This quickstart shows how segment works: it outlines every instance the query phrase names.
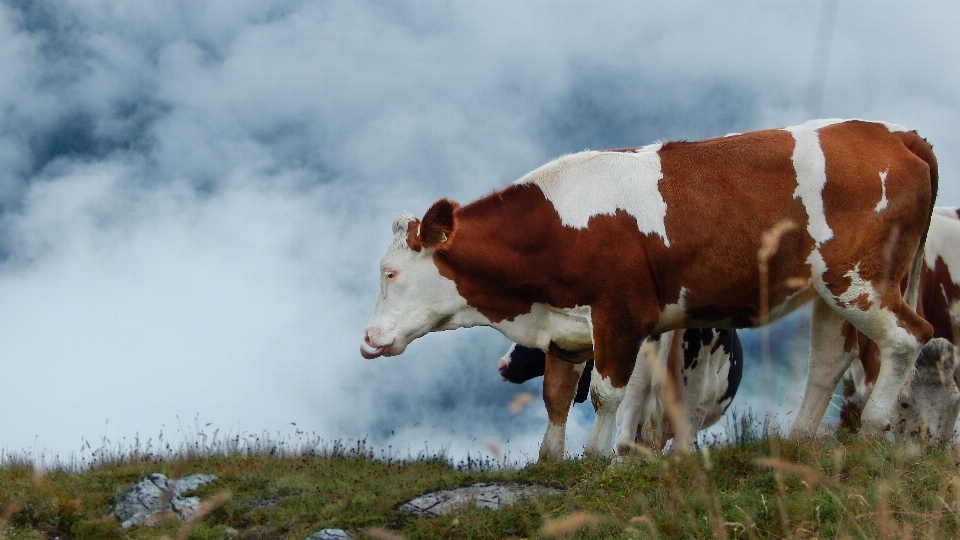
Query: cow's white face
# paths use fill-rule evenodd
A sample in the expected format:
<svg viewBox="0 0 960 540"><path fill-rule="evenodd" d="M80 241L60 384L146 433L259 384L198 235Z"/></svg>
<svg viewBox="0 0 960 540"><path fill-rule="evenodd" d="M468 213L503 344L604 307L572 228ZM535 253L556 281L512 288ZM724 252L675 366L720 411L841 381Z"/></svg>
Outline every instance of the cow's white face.
<svg viewBox="0 0 960 540"><path fill-rule="evenodd" d="M433 260L434 249L423 247L417 252L406 243L409 224L416 221L412 215L402 213L395 221L393 227L394 237L380 263L380 290L372 316L366 329L364 343L361 347L361 354L367 359L401 354L410 342L432 331L450 329L462 326L453 321L456 314L468 308L467 302L458 293L454 282L440 274Z"/></svg>
<svg viewBox="0 0 960 540"><path fill-rule="evenodd" d="M934 443L943 443L951 440L960 407L960 390L957 379L959 364L956 347L942 337L927 342L916 361L916 371L912 381L908 383L900 394L899 401L892 423L896 430L910 437Z"/></svg>

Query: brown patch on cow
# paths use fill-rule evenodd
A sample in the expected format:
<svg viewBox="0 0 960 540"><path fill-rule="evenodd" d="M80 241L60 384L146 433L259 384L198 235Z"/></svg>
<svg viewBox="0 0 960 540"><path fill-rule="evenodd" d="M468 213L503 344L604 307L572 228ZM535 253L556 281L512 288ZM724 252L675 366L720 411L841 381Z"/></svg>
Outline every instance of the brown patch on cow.
<svg viewBox="0 0 960 540"><path fill-rule="evenodd" d="M415 252L420 252L423 247L419 236L420 220L412 220L407 226L406 242L408 247Z"/></svg>
<svg viewBox="0 0 960 540"><path fill-rule="evenodd" d="M865 373L865 384L870 385L874 384L879 376L880 366L879 356L880 354L879 348L875 342L866 338L861 335L860 350L859 357Z"/></svg>
<svg viewBox="0 0 960 540"><path fill-rule="evenodd" d="M845 398L849 398L853 396L856 392L855 383L850 379L845 377L842 382L842 396Z"/></svg>
<svg viewBox="0 0 960 540"><path fill-rule="evenodd" d="M456 210L456 228L444 249L434 253L434 261L442 275L454 281L460 295L492 322L501 322L529 312L533 303L550 296L550 273L539 270L557 265L557 255L549 253L549 246L543 245L541 239L562 233L559 218L537 188L529 186L512 186ZM547 302L557 307L572 307L577 304L561 303L559 298L551 298L555 303ZM533 224L540 225L531 231Z"/></svg>
<svg viewBox="0 0 960 540"><path fill-rule="evenodd" d="M859 348L859 333L853 325L844 319L841 325L841 333L844 337L844 341L843 352L848 353Z"/></svg>
<svg viewBox="0 0 960 540"><path fill-rule="evenodd" d="M847 301L843 302L844 307L854 307L864 312L869 310L873 305L873 304L870 300L869 294L863 293L851 301Z"/></svg>
<svg viewBox="0 0 960 540"><path fill-rule="evenodd" d="M852 433L858 433L861 426L861 419L862 411L858 405L850 401L844 401L839 412L839 428ZM853 385L844 379L844 389L845 393L848 384Z"/></svg>
<svg viewBox="0 0 960 540"><path fill-rule="evenodd" d="M566 423L569 410L575 397L581 372L572 364L547 353L546 358L543 385L543 398L547 411L549 421L556 425L562 425Z"/></svg>
<svg viewBox="0 0 960 540"><path fill-rule="evenodd" d="M755 255L761 250L763 233L778 229L777 249L767 257L769 291L767 304L772 310L798 291L792 285L798 280L809 281L810 272L805 262L815 243L806 231L808 217L800 200L795 198L796 178L791 159L794 143L793 135L783 130L767 130L697 142L665 143L660 152L663 176L661 191L667 204L666 229L671 248L654 246L652 259L656 259L661 293L666 303L676 303L682 286L688 290L685 299L691 322L704 327L719 323L732 327L753 327L760 316L760 272ZM738 286L717 288L718 276L737 276ZM789 229L777 225L791 221L797 228ZM741 255L751 253L748 265ZM718 201L734 201L738 204L718 204Z"/></svg>
<svg viewBox="0 0 960 540"><path fill-rule="evenodd" d="M922 307L924 317L933 327L933 336L944 338L952 342L956 342L957 329L950 314L950 308L952 303L960 300L960 287L953 280L949 268L942 258L938 256L932 269L924 264L921 269L920 284L920 303Z"/></svg>

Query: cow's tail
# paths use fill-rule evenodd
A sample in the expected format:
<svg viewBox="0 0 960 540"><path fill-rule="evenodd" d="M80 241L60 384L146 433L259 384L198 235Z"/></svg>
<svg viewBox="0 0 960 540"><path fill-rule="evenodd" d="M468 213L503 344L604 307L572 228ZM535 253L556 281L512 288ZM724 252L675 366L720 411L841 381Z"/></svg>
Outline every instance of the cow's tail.
<svg viewBox="0 0 960 540"><path fill-rule="evenodd" d="M916 312L918 312L919 302L919 279L921 272L921 266L924 257L925 241L925 236L919 245L908 273L907 285L904 296L905 302Z"/></svg>
<svg viewBox="0 0 960 540"><path fill-rule="evenodd" d="M936 200L938 188L938 164L931 145L914 131L899 133L906 147L915 155L927 164L929 170L931 194L930 207L927 213L926 225L909 271L906 290L903 298L911 308L917 311L919 302L919 282L921 270L921 265L924 259L925 243L929 229Z"/></svg>

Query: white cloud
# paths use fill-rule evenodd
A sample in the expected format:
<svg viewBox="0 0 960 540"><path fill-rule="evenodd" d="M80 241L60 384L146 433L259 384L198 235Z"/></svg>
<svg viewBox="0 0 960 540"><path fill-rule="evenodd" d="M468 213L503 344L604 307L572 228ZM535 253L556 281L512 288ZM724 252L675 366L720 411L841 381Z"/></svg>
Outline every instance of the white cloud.
<svg viewBox="0 0 960 540"><path fill-rule="evenodd" d="M505 341L492 330L474 330L424 337L401 358L374 362L360 361L356 350L376 289L376 266L397 212L421 212L441 195L467 202L566 151L653 142L662 138L694 138L802 122L819 14L810 2L493 3L236 1L179 3L102 0L61 2L4 2L0 14L0 268L0 448L46 447L61 453L77 448L81 438L153 436L180 417L253 432L280 430L290 422L326 437L363 436L400 443L426 436L459 451L509 439L534 454L543 413L534 406L515 418L503 411L516 387L501 383L493 368ZM950 2L879 3L842 1L823 89L822 115L890 120L917 129L932 141L941 160L941 204L960 204L960 137L957 133L960 39L950 24L959 8Z"/></svg>

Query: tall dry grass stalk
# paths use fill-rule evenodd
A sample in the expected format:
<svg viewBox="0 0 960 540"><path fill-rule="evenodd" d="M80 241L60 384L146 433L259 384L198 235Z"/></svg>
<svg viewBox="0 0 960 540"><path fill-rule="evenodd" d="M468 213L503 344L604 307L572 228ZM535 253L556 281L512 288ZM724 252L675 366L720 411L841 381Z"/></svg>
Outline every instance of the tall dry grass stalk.
<svg viewBox="0 0 960 540"><path fill-rule="evenodd" d="M812 494L813 490L821 486L833 486L833 481L816 470L803 464L792 463L776 458L759 458L754 461L759 466L772 469L776 471L792 474L800 477L808 492Z"/></svg>
<svg viewBox="0 0 960 540"><path fill-rule="evenodd" d="M191 532L196 524L214 510L224 504L233 497L230 491L223 491L213 496L209 499L201 503L197 510L186 520L172 539L165 535L161 537L161 540L187 540Z"/></svg>
<svg viewBox="0 0 960 540"><path fill-rule="evenodd" d="M642 516L634 516L629 521L630 525L624 528L624 532L642 538L660 538L660 535L653 521L648 516L644 515ZM642 532L638 527L642 525L644 528Z"/></svg>
<svg viewBox="0 0 960 540"><path fill-rule="evenodd" d="M532 393L526 392L518 392L508 405L508 411L513 415L520 413L527 405L534 401L535 397Z"/></svg>
<svg viewBox="0 0 960 540"><path fill-rule="evenodd" d="M649 462L652 463L657 463L661 458L660 454L652 449L640 444L633 442L627 442L626 445L628 449L639 454ZM631 457L622 455L617 457L627 463L631 462Z"/></svg>
<svg viewBox="0 0 960 540"><path fill-rule="evenodd" d="M954 499L953 503L951 507L957 520L960 521L960 476L955 476L951 479L950 486L953 493Z"/></svg>
<svg viewBox="0 0 960 540"><path fill-rule="evenodd" d="M960 301L953 301L949 307L949 315L952 322L953 322L952 326L953 332L952 341L955 346L960 346Z"/></svg>
<svg viewBox="0 0 960 540"><path fill-rule="evenodd" d="M878 507L877 514L877 531L881 538L898 538L894 535L896 530L895 522L892 516L889 506L889 502L891 491L889 484L885 482L880 482L877 488L877 503Z"/></svg>
<svg viewBox="0 0 960 540"><path fill-rule="evenodd" d="M606 518L589 512L576 512L554 519L550 519L546 520L540 530L540 534L546 537L554 537L571 535L585 528L599 524L607 520Z"/></svg>
<svg viewBox="0 0 960 540"><path fill-rule="evenodd" d="M758 261L759 278L760 324L765 327L769 324L769 260L777 253L783 235L798 228L797 224L788 218L780 221L761 235L760 246L757 253Z"/></svg>
<svg viewBox="0 0 960 540"><path fill-rule="evenodd" d="M773 388L773 372L770 345L770 334L769 330L770 318L770 290L769 267L770 260L777 254L783 236L789 232L798 229L798 225L793 220L783 219L767 230L762 233L757 254L758 263L759 297L759 323L761 327L761 352L768 388ZM805 280L794 277L787 280L789 284L796 284L798 279L802 286L807 284ZM772 453L777 454L776 437L770 437Z"/></svg>
<svg viewBox="0 0 960 540"><path fill-rule="evenodd" d="M6 530L13 516L25 508L25 504L17 499L13 499L0 510L0 538L3 538Z"/></svg>
<svg viewBox="0 0 960 540"><path fill-rule="evenodd" d="M405 537L386 529L378 527L368 527L363 530L364 534L375 540L405 540Z"/></svg>
<svg viewBox="0 0 960 540"><path fill-rule="evenodd" d="M650 367L652 379L659 391L664 410L664 414L673 429L674 436L672 448L682 451L686 451L692 448L692 431L688 419L686 408L682 401L677 384L682 374L678 371L668 375L667 368L671 362L662 362L655 349L648 349L644 359ZM682 331L674 331L668 354L674 354L678 356L674 364L677 370L682 369L683 364L681 343L683 335Z"/></svg>

